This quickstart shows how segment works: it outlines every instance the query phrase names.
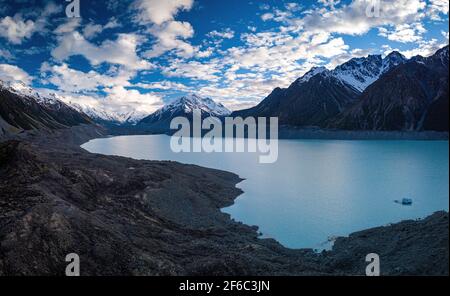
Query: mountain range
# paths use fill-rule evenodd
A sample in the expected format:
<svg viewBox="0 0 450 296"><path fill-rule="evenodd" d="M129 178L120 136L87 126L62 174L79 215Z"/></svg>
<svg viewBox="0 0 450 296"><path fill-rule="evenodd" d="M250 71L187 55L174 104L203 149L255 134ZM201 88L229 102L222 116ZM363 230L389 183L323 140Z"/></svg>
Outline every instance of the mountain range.
<svg viewBox="0 0 450 296"><path fill-rule="evenodd" d="M63 128L83 124L88 124L93 123L92 119L85 114L79 112L74 108L62 102L53 95L43 96L34 90L21 83L7 83L0 81L0 136L19 133L26 130L47 130Z"/></svg>
<svg viewBox="0 0 450 296"><path fill-rule="evenodd" d="M223 105L209 98L203 98L194 94L183 96L149 115L136 112L116 114L66 101L53 94L44 95L21 83L8 83L0 81L0 136L35 129L54 129L83 124L98 123L103 125L124 126L128 128L151 133L167 133L170 129L170 123L173 118L180 116L191 118L193 109L201 109L202 117L209 116L222 117L229 116L278 117L280 125L296 127L316 127L329 130L428 131L448 131L448 122L449 47L447 46L428 57L416 56L410 59L395 51L384 57L376 55L352 59L332 70L321 67L315 67L292 83L288 88L276 88L256 106L248 109L232 112Z"/></svg>
<svg viewBox="0 0 450 296"><path fill-rule="evenodd" d="M185 117L191 120L194 108L200 110L202 118L212 116L221 118L230 115L231 111L221 104L216 102L210 98L203 98L194 94L189 94L191 95L184 96L179 99L174 101L141 120L137 126L140 128L148 129L154 132L165 132L170 130L170 123L173 118L178 117Z"/></svg>
<svg viewBox="0 0 450 296"><path fill-rule="evenodd" d="M97 108L85 105L81 105L71 101L67 103L76 109L81 112L89 116L93 120L97 123L106 125L110 126L133 125L137 124L137 123L149 114L146 113L139 112L135 110L125 112L109 112L101 108Z"/></svg>
<svg viewBox="0 0 450 296"><path fill-rule="evenodd" d="M349 130L418 131L425 130L448 131L448 66L449 58L448 53L449 49L447 45L429 57L416 56L408 60L398 52L393 52L384 58L379 55L370 55L364 58L354 58L330 71L325 68L314 68L285 89L277 88L259 104L252 108L235 112L230 116L278 117L280 124L298 127L307 127L312 126L330 129Z"/></svg>

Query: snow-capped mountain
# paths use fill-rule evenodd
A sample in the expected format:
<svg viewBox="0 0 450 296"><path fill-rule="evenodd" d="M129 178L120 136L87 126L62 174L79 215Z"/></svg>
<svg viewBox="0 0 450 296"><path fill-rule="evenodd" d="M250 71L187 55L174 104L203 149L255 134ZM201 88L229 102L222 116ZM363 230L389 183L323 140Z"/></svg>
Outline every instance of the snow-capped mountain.
<svg viewBox="0 0 450 296"><path fill-rule="evenodd" d="M449 64L449 47L447 46L438 51L433 55L429 57L424 57L419 55L412 58L410 60L423 65L428 65L445 72L446 68L448 68Z"/></svg>
<svg viewBox="0 0 450 296"><path fill-rule="evenodd" d="M187 114L191 113L195 109L199 109L211 116L219 117L224 116L231 114L231 111L221 104L216 102L209 98L202 98L195 94L189 94L178 99L173 102L166 105L162 108L155 112L152 116L159 116L167 112L172 114L177 112L182 111Z"/></svg>
<svg viewBox="0 0 450 296"><path fill-rule="evenodd" d="M448 74L449 59L447 46L428 58L418 56L388 72L373 84L361 95L359 102L332 120L330 126L334 128L358 130L423 130L448 131L449 113L448 115L449 100L448 96L449 92Z"/></svg>
<svg viewBox="0 0 450 296"><path fill-rule="evenodd" d="M333 70L329 70L324 67L314 67L296 81L298 84L307 83L313 77L317 75L328 76L332 76L360 92L364 91L367 87L379 79L380 76L397 66L406 62L407 60L404 56L395 51L384 58L380 55L370 55L367 57L354 58L343 64L338 66Z"/></svg>
<svg viewBox="0 0 450 296"><path fill-rule="evenodd" d="M194 94L189 94L178 99L168 104L154 113L140 121L139 124L142 127L146 127L152 130L165 131L169 130L171 120L176 117L185 117L192 120L192 113L194 109L200 109L202 116L207 116L222 117L230 115L231 111L227 109L223 104L217 103L213 100L209 98L203 98Z"/></svg>
<svg viewBox="0 0 450 296"><path fill-rule="evenodd" d="M33 100L41 105L49 107L53 106L55 108L59 108L64 102L57 98L57 97L54 93L44 94L39 92L33 88L30 87L19 81L15 82L4 82L0 80L0 87L9 91L23 98Z"/></svg>
<svg viewBox="0 0 450 296"><path fill-rule="evenodd" d="M73 102L69 102L69 104L79 111L84 113L98 123L109 124L121 125L125 124L134 125L136 124L146 116L149 114L141 112L135 110L131 111L123 112L114 112L105 110L101 107L97 107L97 108L85 105L81 105L77 103Z"/></svg>
<svg viewBox="0 0 450 296"><path fill-rule="evenodd" d="M313 68L296 81L300 84L307 82L313 77L318 74L320 74L324 72L329 72L326 67L313 67Z"/></svg>
<svg viewBox="0 0 450 296"><path fill-rule="evenodd" d="M362 58L354 58L332 70L328 70L324 68L314 68L298 79L286 89L277 88L255 107L234 112L231 116L278 117L281 125L329 127L347 129L416 130L424 129L429 130L448 130L448 115L445 111L448 105L448 46L440 50L430 57L417 57L407 60L401 53L393 52L383 58L379 55L372 55Z"/></svg>
<svg viewBox="0 0 450 296"><path fill-rule="evenodd" d="M54 129L67 127L82 124L91 123L90 117L78 111L60 100L54 95L45 95L19 82L6 82L0 81L0 135L17 133L24 130L43 129Z"/></svg>
<svg viewBox="0 0 450 296"><path fill-rule="evenodd" d="M407 60L404 56L399 53L394 51L383 59L381 55L369 55L368 57L354 58L343 64L336 67L334 70L330 71L330 74L341 81L349 85L359 91L362 92L370 85L380 78L380 76L397 66L406 62ZM310 78L311 71L302 76ZM327 70L322 70L314 74L315 75L322 73Z"/></svg>

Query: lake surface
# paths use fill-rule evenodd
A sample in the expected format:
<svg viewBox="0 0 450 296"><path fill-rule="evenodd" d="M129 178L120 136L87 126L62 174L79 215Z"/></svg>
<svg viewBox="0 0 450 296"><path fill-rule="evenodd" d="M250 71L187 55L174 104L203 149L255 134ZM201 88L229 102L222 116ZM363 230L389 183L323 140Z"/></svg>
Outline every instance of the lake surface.
<svg viewBox="0 0 450 296"><path fill-rule="evenodd" d="M293 248L311 248L322 249L328 246L327 239L333 236L345 236L356 231L413 218L424 218L437 210L449 210L449 148L448 141L350 141L328 140L279 140L279 154L278 161L272 164L260 164L256 153L173 153L170 148L170 137L165 135L151 135L147 136L124 136L93 140L81 146L90 152L152 160L171 160L234 172L246 180L237 185L245 192L236 201L235 205L222 210L232 215L234 219L250 225L258 225L264 237L275 238L285 246ZM407 197L414 200L413 206L403 206L393 201Z"/></svg>

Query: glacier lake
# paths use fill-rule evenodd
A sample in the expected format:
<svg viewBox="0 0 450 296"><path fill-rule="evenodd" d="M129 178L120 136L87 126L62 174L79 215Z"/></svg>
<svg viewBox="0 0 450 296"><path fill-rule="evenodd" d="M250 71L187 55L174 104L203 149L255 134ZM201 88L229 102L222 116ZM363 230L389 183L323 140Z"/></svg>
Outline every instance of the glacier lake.
<svg viewBox="0 0 450 296"><path fill-rule="evenodd" d="M345 236L356 231L409 219L423 218L436 211L449 209L449 148L448 141L351 141L329 140L279 140L279 154L278 161L272 164L259 164L257 153L173 153L170 148L170 137L165 135L146 135L144 136L122 136L92 140L81 146L89 152L151 160L169 160L229 171L235 173L246 180L236 185L245 192L235 200L235 204L222 210L238 221L251 225L257 225L263 237L274 238L286 247L323 249L329 247L329 239L336 236ZM404 198L411 198L414 202L409 207L394 202Z"/></svg>

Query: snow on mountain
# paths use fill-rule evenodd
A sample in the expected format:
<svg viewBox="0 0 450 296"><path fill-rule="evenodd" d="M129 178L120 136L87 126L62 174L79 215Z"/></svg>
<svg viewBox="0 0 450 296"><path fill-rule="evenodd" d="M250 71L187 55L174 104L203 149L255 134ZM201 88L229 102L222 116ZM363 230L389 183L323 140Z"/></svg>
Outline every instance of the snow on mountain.
<svg viewBox="0 0 450 296"><path fill-rule="evenodd" d="M328 71L327 68L323 67L313 67L312 69L305 74L300 78L296 81L301 84L301 83L308 82L310 79L311 78L318 74L322 73L323 72Z"/></svg>
<svg viewBox="0 0 450 296"><path fill-rule="evenodd" d="M126 112L109 112L100 107L93 107L76 103L51 92L45 92L47 93L40 92L28 86L21 82L4 82L0 80L0 87L8 89L11 92L18 95L23 98L33 100L42 106L49 107L53 109L59 109L64 104L77 111L85 114L95 121L114 123L119 124L135 124L149 114L136 111L135 110Z"/></svg>
<svg viewBox="0 0 450 296"><path fill-rule="evenodd" d="M329 127L348 130L392 130L415 131L429 130L438 131L448 131L448 110L449 100L448 96L449 82L448 46L441 49L431 56L427 57L417 56L402 64L383 75L359 97L358 102L331 120ZM399 54L393 53L388 57L394 62L403 59Z"/></svg>
<svg viewBox="0 0 450 296"><path fill-rule="evenodd" d="M107 111L100 107L97 108L85 105L81 105L73 102L68 103L79 111L84 113L94 120L98 122L104 122L116 124L135 124L148 115L147 113L139 112L135 110L126 112L113 112Z"/></svg>
<svg viewBox="0 0 450 296"><path fill-rule="evenodd" d="M394 67L405 62L406 58L397 52L394 52L384 58L380 55L370 55L367 57L355 58L335 68L332 72L332 75L361 92L365 90L370 85L380 78L381 75L387 72Z"/></svg>
<svg viewBox="0 0 450 296"><path fill-rule="evenodd" d="M51 93L47 95L40 93L36 90L28 86L21 82L5 82L0 80L0 87L5 88L11 92L20 96L27 99L32 99L41 105L49 107L54 107L58 108L63 102L57 98L55 94Z"/></svg>
<svg viewBox="0 0 450 296"><path fill-rule="evenodd" d="M430 66L436 68L443 68L448 67L449 61L449 46L447 45L436 52L433 56L425 57L418 55L411 58L410 61L412 61L421 64Z"/></svg>
<svg viewBox="0 0 450 296"><path fill-rule="evenodd" d="M309 81L313 77L320 74L323 75L330 75L352 87L357 91L362 92L370 85L380 78L380 76L387 72L394 67L406 62L407 60L404 56L399 53L394 51L383 59L381 55L370 55L367 57L354 58L341 65L337 66L334 70L330 71L323 67L314 67L302 77L298 79L298 83L304 83Z"/></svg>
<svg viewBox="0 0 450 296"><path fill-rule="evenodd" d="M383 59L382 64L381 73L383 74L395 67L406 62L407 58L400 53L396 51L393 51Z"/></svg>
<svg viewBox="0 0 450 296"><path fill-rule="evenodd" d="M231 111L221 104L215 102L209 98L202 98L194 94L189 94L191 95L184 96L168 104L154 113L141 120L137 125L141 128L153 132L160 132L165 133L171 131L170 125L173 119L177 117L184 117L191 121L192 115L194 109L200 109L203 118L208 116L221 117L231 115Z"/></svg>
<svg viewBox="0 0 450 296"><path fill-rule="evenodd" d="M190 94L181 98L165 106L154 113L156 116L160 114L166 113L170 113L174 114L177 112L182 111L185 113L191 113L195 109L199 109L211 116L219 116L217 117L226 116L232 113L226 107L220 103L217 103L213 100L209 98L202 98L199 96L194 94Z"/></svg>
<svg viewBox="0 0 450 296"><path fill-rule="evenodd" d="M77 111L77 110L60 100L53 94L44 94L35 90L20 82L6 82L0 81L0 94L1 98L0 111L0 134L13 134L25 130L48 129L58 129L83 124L88 124L93 121L86 115Z"/></svg>

